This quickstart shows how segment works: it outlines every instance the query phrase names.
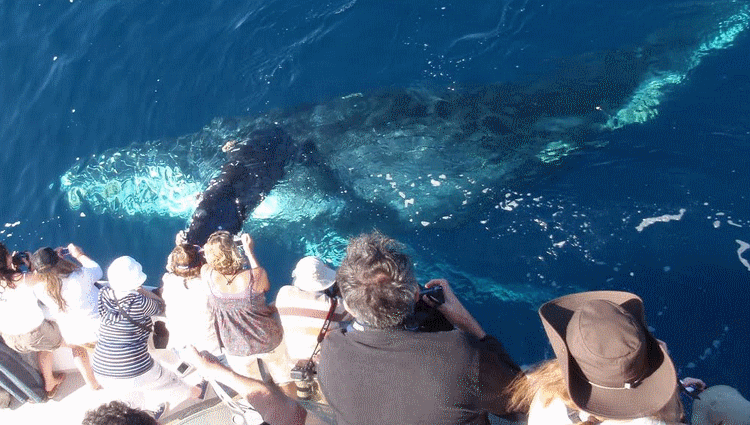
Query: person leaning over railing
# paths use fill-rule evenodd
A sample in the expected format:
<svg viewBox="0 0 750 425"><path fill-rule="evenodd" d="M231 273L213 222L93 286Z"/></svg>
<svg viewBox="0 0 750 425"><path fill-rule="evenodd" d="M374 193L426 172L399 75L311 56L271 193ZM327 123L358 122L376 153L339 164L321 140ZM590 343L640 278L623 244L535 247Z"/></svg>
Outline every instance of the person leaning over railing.
<svg viewBox="0 0 750 425"><path fill-rule="evenodd" d="M445 302L436 308L458 329L434 332L418 332L408 323L420 293L409 257L401 251L401 244L375 231L351 240L336 276L345 307L355 320L350 330L336 330L329 333L323 342L318 373L321 389L326 399L335 411L338 424L489 424L487 411L501 416L513 413L502 390L521 371L499 342L487 334L456 297L447 280L435 279L426 284L428 289L441 285Z"/></svg>
<svg viewBox="0 0 750 425"><path fill-rule="evenodd" d="M327 266L323 261L315 257L307 256L298 261L292 273L292 285L281 286L276 296L275 305L279 312L284 331L284 338L287 351L293 363L298 360L309 359L316 347L318 336L331 308L336 289L335 284L336 271ZM337 303L333 312L331 312L329 330L337 329L352 319L341 303Z"/></svg>
<svg viewBox="0 0 750 425"><path fill-rule="evenodd" d="M679 396L679 387L674 365L664 343L654 338L647 327L642 299L633 294L617 291L592 291L560 297L545 304L538 310L557 359L544 362L514 381L507 391L511 396L513 406L519 409L529 409L528 425L600 424L605 425L659 425L681 423L684 415ZM691 383L703 386L702 381L686 377Z"/></svg>
<svg viewBox="0 0 750 425"><path fill-rule="evenodd" d="M59 326L65 345L71 348L75 365L82 375L89 388L96 390L101 388L95 377L91 366L87 349L92 351L97 339L97 332L99 324L99 316L97 308L98 288L93 284L102 277L103 273L99 265L83 253L81 248L71 243L66 248L70 256L81 264L78 264L60 255L62 249L54 250L48 247L38 249L31 257L31 262L34 273L40 281L34 287L34 294L46 307Z"/></svg>
<svg viewBox="0 0 750 425"><path fill-rule="evenodd" d="M123 256L114 260L107 269L109 285L102 288L99 294L98 307L100 318L99 338L93 356L93 368L97 379L104 388L111 388L122 391L138 390L150 393L147 399L155 409L162 405L162 412L166 410L165 402L180 402L188 398L198 398L201 392L200 388L191 386L182 381L171 371L163 367L150 356L147 346L152 324L151 317L162 313L164 309L164 301L152 292L141 287L146 278L139 263L131 257Z"/></svg>
<svg viewBox="0 0 750 425"><path fill-rule="evenodd" d="M201 275L210 292L209 301L216 321L217 335L231 369L242 375L258 379L262 379L259 361L277 384L290 383L287 352L282 344L283 330L276 307L267 305L265 295L271 286L265 269L259 265L253 251L254 243L248 234L242 234L241 241L250 269L244 269L242 257L232 235L226 231L215 231L208 239L204 247L204 253L207 263L202 267Z"/></svg>
<svg viewBox="0 0 750 425"><path fill-rule="evenodd" d="M0 333L8 346L19 353L35 352L48 398L53 398L65 375L53 374L53 355L52 350L59 348L64 343L56 322L45 319L44 314L33 291L32 286L37 283L32 273L22 273L14 262L14 257L7 249L4 244L0 243L0 258L4 259L0 266ZM15 258L24 258L25 264L29 268L28 253Z"/></svg>
<svg viewBox="0 0 750 425"><path fill-rule="evenodd" d="M166 304L165 311L166 323L170 333L167 348L180 349L191 344L201 351L206 350L213 354L219 356L221 352L215 328L215 321L210 307L208 289L200 276L200 271L205 262L198 246L187 244L180 244L175 246L168 258L167 271L162 278L162 291L161 295Z"/></svg>

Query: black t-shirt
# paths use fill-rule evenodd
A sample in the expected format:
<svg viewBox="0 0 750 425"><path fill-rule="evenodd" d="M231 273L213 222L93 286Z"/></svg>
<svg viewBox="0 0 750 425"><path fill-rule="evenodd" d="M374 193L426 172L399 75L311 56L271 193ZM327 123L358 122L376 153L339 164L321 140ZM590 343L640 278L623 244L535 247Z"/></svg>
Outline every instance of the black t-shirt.
<svg viewBox="0 0 750 425"><path fill-rule="evenodd" d="M318 373L322 392L337 414L338 423L357 424L488 424L486 411L499 415L507 415L507 399L501 392L520 370L495 338L488 336L481 340L458 330L444 332L418 333L402 330L367 330L361 331L335 330L324 339Z"/></svg>

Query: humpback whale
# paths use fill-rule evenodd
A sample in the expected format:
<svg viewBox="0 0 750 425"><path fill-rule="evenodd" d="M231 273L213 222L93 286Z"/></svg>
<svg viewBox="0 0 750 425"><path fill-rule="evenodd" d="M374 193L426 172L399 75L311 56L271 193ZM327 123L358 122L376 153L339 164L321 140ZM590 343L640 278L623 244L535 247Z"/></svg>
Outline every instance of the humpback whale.
<svg viewBox="0 0 750 425"><path fill-rule="evenodd" d="M456 226L499 187L544 174L574 152L601 146L614 131L653 119L670 91L687 80L689 74L713 51L728 48L750 25L750 12L747 4L739 4L734 12L713 23L712 29L671 44L663 41L569 59L559 72L537 79L443 89L407 88L348 94L322 103L268 111L255 117L217 118L199 132L171 140L157 140L106 151L77 162L60 179L70 209L117 215L178 217L189 222L189 238L198 244L213 229L286 232L289 240L302 245L303 255L319 255L337 264L349 234L366 228L390 226L413 229ZM320 167L309 167L299 159L304 146L314 146ZM226 154L220 148L232 140L238 143Z"/></svg>

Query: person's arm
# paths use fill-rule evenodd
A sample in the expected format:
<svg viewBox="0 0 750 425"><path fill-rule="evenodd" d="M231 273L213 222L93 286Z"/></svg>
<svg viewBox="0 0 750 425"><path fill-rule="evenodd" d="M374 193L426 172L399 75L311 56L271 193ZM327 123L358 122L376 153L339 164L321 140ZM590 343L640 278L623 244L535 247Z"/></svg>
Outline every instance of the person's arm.
<svg viewBox="0 0 750 425"><path fill-rule="evenodd" d="M429 288L438 285L443 287L445 302L436 308L456 327L477 339L472 342L478 350L480 358L479 367L479 378L480 400L482 407L495 415L502 416L513 414L508 407L508 396L504 394L504 390L517 374L522 372L519 366L515 363L499 341L494 337L486 333L478 322L460 302L447 281L443 279L435 279L428 282L425 286ZM428 298L422 297L427 302L434 305Z"/></svg>
<svg viewBox="0 0 750 425"><path fill-rule="evenodd" d="M254 253L254 242L248 233L243 233L241 239L244 251L249 263L253 277L253 288L255 292L267 292L270 288L270 283L266 272L264 268L260 266Z"/></svg>
<svg viewBox="0 0 750 425"><path fill-rule="evenodd" d="M144 302L144 314L150 316L159 315L163 315L165 308L165 304L163 299L149 290L139 287L137 290L137 292L145 297Z"/></svg>
<svg viewBox="0 0 750 425"><path fill-rule="evenodd" d="M83 268L88 270L85 271L92 282L101 279L103 272L99 264L86 255L81 248L71 242L67 247L69 255L79 262Z"/></svg>
<svg viewBox="0 0 750 425"><path fill-rule="evenodd" d="M240 375L219 363L216 359L200 353L191 345L181 353L187 362L193 365L204 378L217 381L230 387L247 399L250 404L260 413L264 421L272 425L304 425L307 412L300 404L286 395L275 385Z"/></svg>
<svg viewBox="0 0 750 425"><path fill-rule="evenodd" d="M175 246L177 246L188 243L187 242L187 234L185 230L179 230L175 236Z"/></svg>
<svg viewBox="0 0 750 425"><path fill-rule="evenodd" d="M487 335L481 326L476 320L460 302L451 288L447 280L443 279L433 279L424 286L428 288L435 286L442 286L444 295L445 302L437 308L454 326L463 331L472 335L481 340ZM435 305L427 297L423 297L424 301L431 305Z"/></svg>

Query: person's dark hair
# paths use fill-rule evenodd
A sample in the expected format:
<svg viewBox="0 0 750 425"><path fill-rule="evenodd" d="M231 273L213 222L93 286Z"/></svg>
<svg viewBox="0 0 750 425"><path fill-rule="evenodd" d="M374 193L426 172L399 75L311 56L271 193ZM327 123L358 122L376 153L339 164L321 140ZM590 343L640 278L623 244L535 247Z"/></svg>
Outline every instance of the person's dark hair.
<svg viewBox="0 0 750 425"><path fill-rule="evenodd" d="M347 308L357 321L368 326L380 329L398 326L413 311L415 303L415 293L419 290L410 258L402 252L402 244L376 231L369 234L363 234L349 241L345 257L337 272L336 279Z"/></svg>
<svg viewBox="0 0 750 425"><path fill-rule="evenodd" d="M7 258L10 254L10 252L4 244L0 242L0 286L3 288L8 288L15 289L15 281L19 279L17 276L18 272L13 269L8 267L6 262Z"/></svg>
<svg viewBox="0 0 750 425"><path fill-rule="evenodd" d="M158 422L150 415L146 412L141 410L132 408L119 401L113 401L107 404L103 404L96 409L87 412L83 420L82 425L158 425Z"/></svg>

